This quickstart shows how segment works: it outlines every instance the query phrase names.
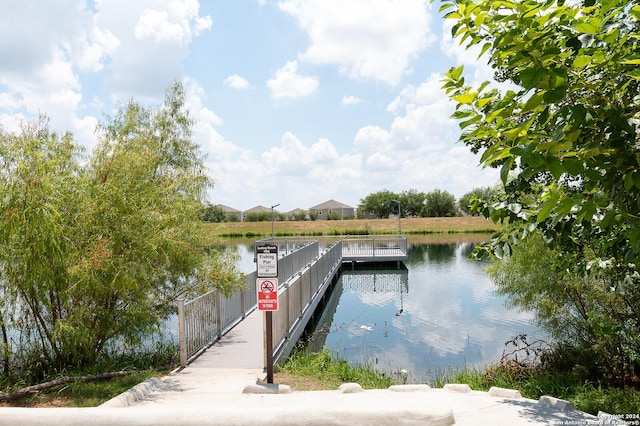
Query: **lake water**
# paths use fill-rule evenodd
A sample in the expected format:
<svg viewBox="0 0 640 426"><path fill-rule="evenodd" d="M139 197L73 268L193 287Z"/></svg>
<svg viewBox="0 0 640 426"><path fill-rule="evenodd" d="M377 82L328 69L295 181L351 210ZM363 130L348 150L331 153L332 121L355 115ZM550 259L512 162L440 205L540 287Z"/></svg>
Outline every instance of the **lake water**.
<svg viewBox="0 0 640 426"><path fill-rule="evenodd" d="M394 375L403 369L407 371L407 383L430 381L447 370L468 367L483 367L500 359L505 341L520 334L539 337L541 333L531 324L532 314L505 308L504 299L494 294L494 286L484 271L487 264L469 259L469 255L478 241L478 236L452 237L450 241L438 241L422 238L409 238L409 258L404 267L398 269L395 264L381 269L344 269L309 342L310 349L320 351L326 345L332 354L348 361L352 364L367 363L379 370ZM251 256L252 247L240 247L246 267L251 267L246 257Z"/></svg>

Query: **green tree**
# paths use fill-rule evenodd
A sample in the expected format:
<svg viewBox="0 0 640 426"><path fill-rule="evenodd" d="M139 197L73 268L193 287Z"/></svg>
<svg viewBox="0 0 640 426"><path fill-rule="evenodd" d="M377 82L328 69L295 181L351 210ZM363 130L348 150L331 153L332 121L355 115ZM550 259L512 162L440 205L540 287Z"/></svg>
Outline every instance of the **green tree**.
<svg viewBox="0 0 640 426"><path fill-rule="evenodd" d="M501 191L496 188L490 187L479 187L471 190L460 197L458 204L459 209L466 214L474 214L472 206L475 205L483 205L489 203L496 198Z"/></svg>
<svg viewBox="0 0 640 426"><path fill-rule="evenodd" d="M451 217L459 215L455 198L451 193L437 189L426 194L424 207L421 213L422 216L429 217Z"/></svg>
<svg viewBox="0 0 640 426"><path fill-rule="evenodd" d="M499 80L510 83L512 89L501 92L486 82L476 87L466 86L462 67L451 69L446 76L444 88L457 105L454 115L463 130L460 139L475 152L482 153L480 161L483 166L498 167L505 190L505 200L483 206L483 213L495 221L508 221L511 225L496 236L490 250L497 257L508 257L514 245L538 230L557 252L553 260L554 268L608 282L607 291L617 293L623 315L603 315L591 307L586 312L596 326L606 328L612 338L618 338L626 356L638 365L640 351L637 340L627 334L631 329L636 337L640 331L640 275L637 269L640 259L640 142L640 101L638 97L640 81L640 0L585 0L581 2L520 0L516 1L479 2L468 0L445 0L441 9L447 11L447 17L455 20L452 34L467 46L477 46L494 69Z"/></svg>
<svg viewBox="0 0 640 426"><path fill-rule="evenodd" d="M552 1L477 2L468 0L456 1L446 0L442 7L456 23L452 32L467 46L480 45L499 78L511 82L515 89L501 93L486 82L475 88L465 85L462 67L449 70L444 87L457 105L455 115L464 131L460 139L475 151L482 151L481 165L500 168L508 200L488 207L485 213L495 219L521 220L523 226L501 237L502 243L512 241L530 228L540 228L547 238L570 245L576 231L586 238L607 235L607 242L602 245L604 259L611 257L621 262L639 263L640 257L640 223L638 216L640 193L640 147L638 143L640 104L637 97L640 82L638 33L640 16L640 1L615 0L574 2ZM545 184L541 198L524 205L518 197L534 181Z"/></svg>
<svg viewBox="0 0 640 426"><path fill-rule="evenodd" d="M247 222L271 221L271 213L267 212L250 212L245 214L244 221ZM274 220L278 220L277 215L278 214L274 213Z"/></svg>
<svg viewBox="0 0 640 426"><path fill-rule="evenodd" d="M580 275L554 266L560 250L548 247L539 231L535 231L524 241L514 247L511 256L498 260L490 265L489 273L497 288L497 293L506 296L511 306L533 312L536 316L536 323L559 343L558 347L579 348L586 356L577 357L575 368L589 372L588 376L594 379L606 378L611 383L622 384L637 362L629 348L639 346L640 338L636 325L630 321L623 295L611 290L618 278L607 273Z"/></svg>
<svg viewBox="0 0 640 426"><path fill-rule="evenodd" d="M164 105L156 109L146 109L134 102L126 104L100 128L100 142L87 161L70 134L60 135L49 130L46 119L24 125L20 134L0 133L0 249L0 291L3 295L2 317L9 326L20 331L22 347L13 351L24 351L42 369L92 365L113 341L135 343L153 331L172 310L171 304L177 297L215 286L227 291L240 282L238 272L226 263L224 254L204 251L199 235L199 214L205 192L210 184L196 145L190 138L192 122L184 108L184 91L177 83L167 93Z"/></svg>
<svg viewBox="0 0 640 426"><path fill-rule="evenodd" d="M208 203L203 206L200 212L200 219L205 222L211 222L216 223L227 222L227 217L226 212L221 208L217 206Z"/></svg>
<svg viewBox="0 0 640 426"><path fill-rule="evenodd" d="M398 201L400 201L401 205L401 216L406 217L419 216L425 204L426 196L425 192L418 192L415 188L407 191L403 191L398 197Z"/></svg>
<svg viewBox="0 0 640 426"><path fill-rule="evenodd" d="M293 214L293 216L292 220L298 221L302 221L307 220L307 212L305 211L298 211Z"/></svg>
<svg viewBox="0 0 640 426"><path fill-rule="evenodd" d="M387 218L392 213L397 212L397 204L391 200L398 200L399 196L391 191L383 190L368 195L363 199L361 199L358 208L358 212L372 212L376 214L378 218Z"/></svg>

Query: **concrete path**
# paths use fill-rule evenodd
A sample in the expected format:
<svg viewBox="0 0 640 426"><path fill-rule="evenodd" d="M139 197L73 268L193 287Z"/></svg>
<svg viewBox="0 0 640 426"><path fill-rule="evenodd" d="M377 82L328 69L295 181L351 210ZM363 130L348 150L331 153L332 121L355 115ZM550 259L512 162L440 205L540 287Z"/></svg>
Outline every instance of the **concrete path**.
<svg viewBox="0 0 640 426"><path fill-rule="evenodd" d="M522 398L517 390L493 389L489 392L474 392L466 385L448 385L443 389L432 389L425 385L410 385L396 386L383 390L362 390L358 384L347 384L333 391L293 392L287 385L268 385L260 383L266 375L263 368L263 312L255 311L220 340L184 369L175 371L162 379L151 379L96 408L0 408L0 426L21 424L30 425L173 425L385 425L580 425L613 424L573 409L572 405L552 398L543 398L539 401Z"/></svg>

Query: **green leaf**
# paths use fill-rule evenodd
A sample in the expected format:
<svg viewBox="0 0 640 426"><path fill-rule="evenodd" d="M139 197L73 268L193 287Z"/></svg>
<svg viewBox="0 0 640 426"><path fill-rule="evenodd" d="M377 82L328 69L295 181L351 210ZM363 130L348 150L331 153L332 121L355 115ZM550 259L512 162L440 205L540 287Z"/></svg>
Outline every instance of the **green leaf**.
<svg viewBox="0 0 640 426"><path fill-rule="evenodd" d="M582 68L590 64L593 58L589 55L579 55L574 58L573 65L574 68Z"/></svg>
<svg viewBox="0 0 640 426"><path fill-rule="evenodd" d="M589 34L595 34L599 32L599 27L590 22L581 22L576 26L576 30L582 33Z"/></svg>
<svg viewBox="0 0 640 426"><path fill-rule="evenodd" d="M582 161L574 159L565 159L563 163L565 169L569 174L573 176L577 176L584 172L584 165Z"/></svg>
<svg viewBox="0 0 640 426"><path fill-rule="evenodd" d="M640 70L636 70L629 72L625 73L627 76L632 78L636 80L640 80Z"/></svg>
<svg viewBox="0 0 640 426"><path fill-rule="evenodd" d="M447 76L454 80L458 80L460 77L464 69L464 66L459 66L461 67L453 68L453 67L446 73L446 77Z"/></svg>
<svg viewBox="0 0 640 426"><path fill-rule="evenodd" d="M468 120L461 122L459 125L460 128L463 129L469 126L477 123L482 120L482 116L480 115L475 115L475 116Z"/></svg>
<svg viewBox="0 0 640 426"><path fill-rule="evenodd" d="M536 217L537 222L544 222L548 218L559 199L559 195L557 192L553 192L545 202L540 209L537 214L537 219Z"/></svg>
<svg viewBox="0 0 640 426"><path fill-rule="evenodd" d="M481 58L488 49L491 48L492 44L488 42L486 43L485 43L481 49L480 53L478 54L477 59Z"/></svg>
<svg viewBox="0 0 640 426"><path fill-rule="evenodd" d="M638 188L640 188L640 172L636 171L634 171L632 175L633 177L634 185Z"/></svg>
<svg viewBox="0 0 640 426"><path fill-rule="evenodd" d="M554 219L554 224L561 220L565 217L570 214L570 213L573 208L577 203L573 198L568 197L559 202L555 210L556 216Z"/></svg>
<svg viewBox="0 0 640 426"><path fill-rule="evenodd" d="M439 12L442 12L450 8L455 6L454 3L445 3L439 8Z"/></svg>
<svg viewBox="0 0 640 426"><path fill-rule="evenodd" d="M549 170L552 174L555 179L559 179L564 172L564 168L561 162L558 158L554 157L547 157L546 160L546 165Z"/></svg>
<svg viewBox="0 0 640 426"><path fill-rule="evenodd" d="M593 201L589 201L585 203L584 203L581 210L578 213L577 218L589 222L591 221L596 211L596 207L594 202Z"/></svg>
<svg viewBox="0 0 640 426"><path fill-rule="evenodd" d="M502 182L506 184L506 183L508 179L508 175L511 170L514 161L514 157L511 157L502 165L500 173L500 177Z"/></svg>
<svg viewBox="0 0 640 426"><path fill-rule="evenodd" d="M556 103L564 99L566 95L567 88L566 86L562 86L552 90L546 91L543 96L544 102L549 103Z"/></svg>
<svg viewBox="0 0 640 426"><path fill-rule="evenodd" d="M472 104L474 100L476 97L477 93L473 92L469 92L467 93L463 93L463 94L452 97L453 100L461 104L467 105Z"/></svg>
<svg viewBox="0 0 640 426"><path fill-rule="evenodd" d="M532 110L539 106L542 102L543 98L543 93L536 93L530 97L525 104L522 110L523 112L527 112Z"/></svg>
<svg viewBox="0 0 640 426"><path fill-rule="evenodd" d="M537 68L527 68L519 73L519 77L522 85L527 90L532 88L536 86L540 82L541 78L545 75L545 71L541 69Z"/></svg>
<svg viewBox="0 0 640 426"><path fill-rule="evenodd" d="M629 173L625 175L623 180L624 184L624 189L627 191L633 187L634 186L633 175L630 173Z"/></svg>

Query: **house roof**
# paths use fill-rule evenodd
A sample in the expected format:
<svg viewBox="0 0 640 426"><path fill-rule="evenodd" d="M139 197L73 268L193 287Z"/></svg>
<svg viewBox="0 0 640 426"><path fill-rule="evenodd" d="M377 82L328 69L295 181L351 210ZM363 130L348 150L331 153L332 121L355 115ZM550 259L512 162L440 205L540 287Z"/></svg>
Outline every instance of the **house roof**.
<svg viewBox="0 0 640 426"><path fill-rule="evenodd" d="M266 207L261 205L259 205L245 211L245 213L254 213L271 212L271 208ZM277 210L273 210L276 212L277 212Z"/></svg>
<svg viewBox="0 0 640 426"><path fill-rule="evenodd" d="M241 211L237 209L221 204L217 204L216 207L220 208L222 210L227 213L240 213Z"/></svg>
<svg viewBox="0 0 640 426"><path fill-rule="evenodd" d="M300 208L297 208L292 210L286 213L289 214L293 214L302 213L306 211Z"/></svg>
<svg viewBox="0 0 640 426"><path fill-rule="evenodd" d="M311 209L309 210L314 210L337 209L353 209L354 207L345 204L332 199L325 201L325 202L309 208Z"/></svg>

